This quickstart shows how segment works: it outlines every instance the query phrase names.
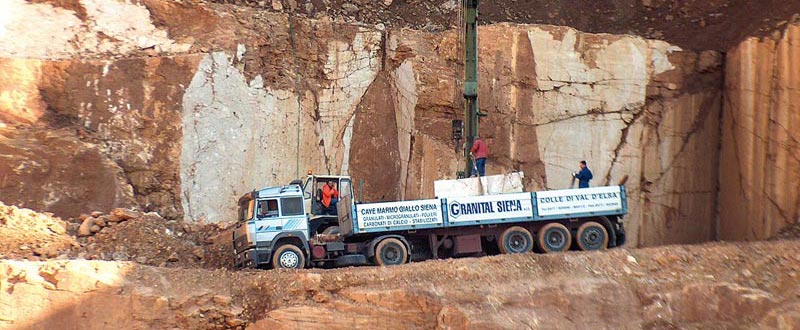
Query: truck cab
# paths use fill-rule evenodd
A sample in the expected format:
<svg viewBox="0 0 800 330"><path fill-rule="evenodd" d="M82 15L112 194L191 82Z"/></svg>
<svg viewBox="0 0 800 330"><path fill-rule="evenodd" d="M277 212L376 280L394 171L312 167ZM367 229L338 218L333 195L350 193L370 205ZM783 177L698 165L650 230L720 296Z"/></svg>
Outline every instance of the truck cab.
<svg viewBox="0 0 800 330"><path fill-rule="evenodd" d="M246 193L239 198L238 220L233 233L233 240L235 252L235 267L240 268L247 267L304 268L310 254L308 241L314 234L324 232L329 228L337 228L338 219L335 207L325 208L321 201L322 187L330 181L334 182L339 192L339 199L353 195L351 180L346 176L315 175L309 174L305 180L296 180L285 186L263 188Z"/></svg>
<svg viewBox="0 0 800 330"><path fill-rule="evenodd" d="M302 184L303 190L304 205L309 218L309 231L312 235L315 233L322 233L325 229L338 224L337 212L335 207L326 208L322 203L322 189L328 182L333 181L339 193L339 200L349 196L353 197L353 191L352 182L349 176L323 175L316 175L309 173L305 180L295 180L290 184Z"/></svg>

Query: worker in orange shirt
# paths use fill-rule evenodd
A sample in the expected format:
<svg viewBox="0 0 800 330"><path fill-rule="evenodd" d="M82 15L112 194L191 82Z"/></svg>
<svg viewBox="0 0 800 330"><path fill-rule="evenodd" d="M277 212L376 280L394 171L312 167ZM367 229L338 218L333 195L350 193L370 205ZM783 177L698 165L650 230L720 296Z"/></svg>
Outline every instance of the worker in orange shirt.
<svg viewBox="0 0 800 330"><path fill-rule="evenodd" d="M486 143L478 136L476 136L471 150L471 154L475 162L475 166L472 171L472 176L478 175L481 176L485 176L485 167L486 161L488 154L488 149Z"/></svg>
<svg viewBox="0 0 800 330"><path fill-rule="evenodd" d="M323 187L322 192L322 203L325 208L325 213L333 215L337 214L336 206L339 196L339 194L335 186L335 181L331 180Z"/></svg>

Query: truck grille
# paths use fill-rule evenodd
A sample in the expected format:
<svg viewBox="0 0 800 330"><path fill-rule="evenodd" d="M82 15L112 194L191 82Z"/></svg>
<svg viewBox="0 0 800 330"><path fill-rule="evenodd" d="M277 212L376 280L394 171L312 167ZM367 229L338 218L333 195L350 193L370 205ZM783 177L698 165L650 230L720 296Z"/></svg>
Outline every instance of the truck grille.
<svg viewBox="0 0 800 330"><path fill-rule="evenodd" d="M249 244L248 240L247 239L247 235L241 235L234 240L234 248L236 253L238 253L247 249L251 248L253 245Z"/></svg>

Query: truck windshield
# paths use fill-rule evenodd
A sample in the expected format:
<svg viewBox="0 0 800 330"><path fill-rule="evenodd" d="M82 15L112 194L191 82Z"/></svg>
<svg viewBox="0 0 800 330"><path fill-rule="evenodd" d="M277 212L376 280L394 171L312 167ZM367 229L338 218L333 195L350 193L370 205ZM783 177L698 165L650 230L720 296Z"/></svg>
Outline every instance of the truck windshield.
<svg viewBox="0 0 800 330"><path fill-rule="evenodd" d="M304 214L303 207L303 199L299 197L293 197L289 198L281 198L281 212L283 216L291 216L302 215Z"/></svg>
<svg viewBox="0 0 800 330"><path fill-rule="evenodd" d="M244 199L246 200L241 200L239 206L239 217L238 221L246 221L252 219L253 215L254 207L254 201L251 199Z"/></svg>

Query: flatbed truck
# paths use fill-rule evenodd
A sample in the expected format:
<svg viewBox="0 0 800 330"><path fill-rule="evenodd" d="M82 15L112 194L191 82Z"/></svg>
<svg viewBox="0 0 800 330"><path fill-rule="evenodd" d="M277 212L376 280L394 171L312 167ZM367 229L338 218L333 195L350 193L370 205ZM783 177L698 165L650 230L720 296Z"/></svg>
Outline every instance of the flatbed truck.
<svg viewBox="0 0 800 330"><path fill-rule="evenodd" d="M239 219L233 233L236 268L280 268L339 267L365 265L389 266L430 259L498 254L536 252L550 253L570 250L600 250L621 246L626 241L622 218L627 211L625 185L574 189L373 203L355 203L351 181L348 176L327 176L309 175L305 181L296 180L288 185L261 189L244 194L239 200ZM341 195L335 213L321 206L319 197L322 185L332 180L337 184Z"/></svg>

